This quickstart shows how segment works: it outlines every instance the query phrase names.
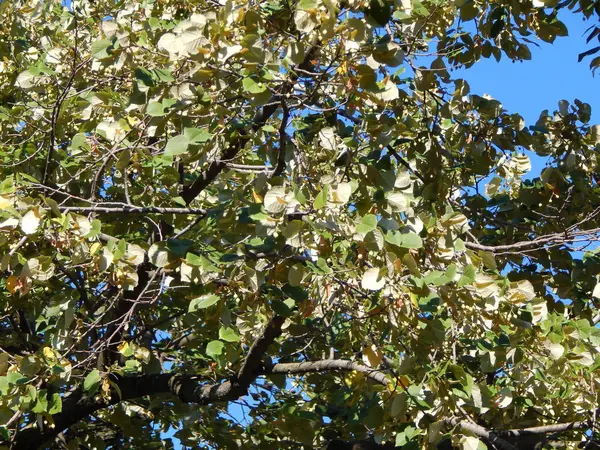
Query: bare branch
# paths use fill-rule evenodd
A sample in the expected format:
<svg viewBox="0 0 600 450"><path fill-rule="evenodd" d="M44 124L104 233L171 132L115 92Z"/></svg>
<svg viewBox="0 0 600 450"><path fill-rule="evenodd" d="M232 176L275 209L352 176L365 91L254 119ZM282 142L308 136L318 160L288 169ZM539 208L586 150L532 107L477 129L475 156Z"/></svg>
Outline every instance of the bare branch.
<svg viewBox="0 0 600 450"><path fill-rule="evenodd" d="M70 212L83 214L94 213L130 214L177 214L198 215L203 216L207 214L207 210L198 208L155 207L145 207L133 205L113 206L102 206L102 204L86 207L80 206L59 206L58 209L63 213L68 213ZM52 209L50 208L44 208L44 210L49 211Z"/></svg>

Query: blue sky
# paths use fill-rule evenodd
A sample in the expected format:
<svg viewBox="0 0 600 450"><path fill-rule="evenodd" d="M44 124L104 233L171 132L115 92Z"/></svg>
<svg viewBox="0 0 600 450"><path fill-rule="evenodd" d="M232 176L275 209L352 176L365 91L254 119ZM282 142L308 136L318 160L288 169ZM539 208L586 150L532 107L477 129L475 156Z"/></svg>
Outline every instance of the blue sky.
<svg viewBox="0 0 600 450"><path fill-rule="evenodd" d="M576 97L592 106L592 123L600 122L600 90L598 90L598 80L600 73L594 78L589 67L590 57L578 64L578 54L592 47L595 43L586 44L584 33L591 23L582 21L580 16L565 12L560 17L569 30L569 37L558 37L552 45L540 40L540 48L531 46L532 60L519 63L513 63L504 57L499 63L494 59L483 59L469 69L456 71L451 73L454 78L465 78L471 86L471 92L479 95L487 93L501 102L509 112L517 112L523 116L528 125L534 125L541 111L547 109L551 112L557 109L559 100L564 99L572 103Z"/></svg>

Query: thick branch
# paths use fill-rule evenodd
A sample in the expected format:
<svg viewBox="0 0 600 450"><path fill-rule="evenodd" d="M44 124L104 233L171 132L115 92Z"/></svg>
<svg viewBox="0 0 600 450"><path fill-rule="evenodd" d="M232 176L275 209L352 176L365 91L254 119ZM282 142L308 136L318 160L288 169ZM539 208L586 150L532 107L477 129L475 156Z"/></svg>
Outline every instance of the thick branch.
<svg viewBox="0 0 600 450"><path fill-rule="evenodd" d="M258 375L257 370L261 368L262 364L262 359L268 348L282 332L281 328L285 320L282 316L275 316L267 325L260 337L253 343L240 369L237 374L237 382L247 387Z"/></svg>
<svg viewBox="0 0 600 450"><path fill-rule="evenodd" d="M520 450L510 443L499 437L498 433L494 432L474 423L464 420L454 419L449 422L453 425L458 426L464 430L472 433L481 438L485 439L491 443L495 447L501 450Z"/></svg>
<svg viewBox="0 0 600 450"><path fill-rule="evenodd" d="M366 376L380 384L386 385L390 382L386 375L382 372L348 360L321 360L317 361L294 363L282 363L276 364L266 370L265 373L280 374L299 374L321 372L344 371L356 371L366 374Z"/></svg>
<svg viewBox="0 0 600 450"><path fill-rule="evenodd" d="M593 426L593 421L577 421L566 423L562 423L525 428L508 430L498 430L497 435L504 437L521 437L533 435L558 433L566 431L590 428Z"/></svg>

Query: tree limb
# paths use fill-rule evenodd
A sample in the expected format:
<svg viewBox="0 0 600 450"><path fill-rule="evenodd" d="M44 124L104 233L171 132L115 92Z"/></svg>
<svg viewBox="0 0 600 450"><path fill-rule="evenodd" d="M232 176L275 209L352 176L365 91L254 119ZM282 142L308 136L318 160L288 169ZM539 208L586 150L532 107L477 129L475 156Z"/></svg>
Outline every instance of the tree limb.
<svg viewBox="0 0 600 450"><path fill-rule="evenodd" d="M112 206L101 206L100 204L87 207L77 206L59 206L58 209L63 213L68 213L70 212L83 214L94 213L123 214L179 214L198 215L203 216L207 214L207 210L198 208L157 207L145 207L132 205ZM51 208L42 208L47 211L51 211Z"/></svg>

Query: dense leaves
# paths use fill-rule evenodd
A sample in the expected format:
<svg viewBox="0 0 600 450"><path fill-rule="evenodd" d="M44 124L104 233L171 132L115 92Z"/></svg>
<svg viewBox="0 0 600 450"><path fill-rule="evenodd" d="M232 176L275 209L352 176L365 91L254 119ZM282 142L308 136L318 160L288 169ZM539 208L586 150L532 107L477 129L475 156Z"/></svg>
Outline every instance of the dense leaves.
<svg viewBox="0 0 600 450"><path fill-rule="evenodd" d="M272 0L268 1L74 0L66 6L57 1L0 1L0 271L0 441L4 448L174 448L173 437L189 448L274 449L359 448L572 448L595 443L600 361L600 258L595 250L600 230L600 125L590 124L591 106L578 99L550 106L533 125L495 99L471 91L467 81L453 78L451 68L472 66L482 58L528 60L537 41L551 43L568 32L560 17L575 13L594 21L599 7L592 1L424 0ZM533 157L547 160L541 172L531 170Z"/></svg>

